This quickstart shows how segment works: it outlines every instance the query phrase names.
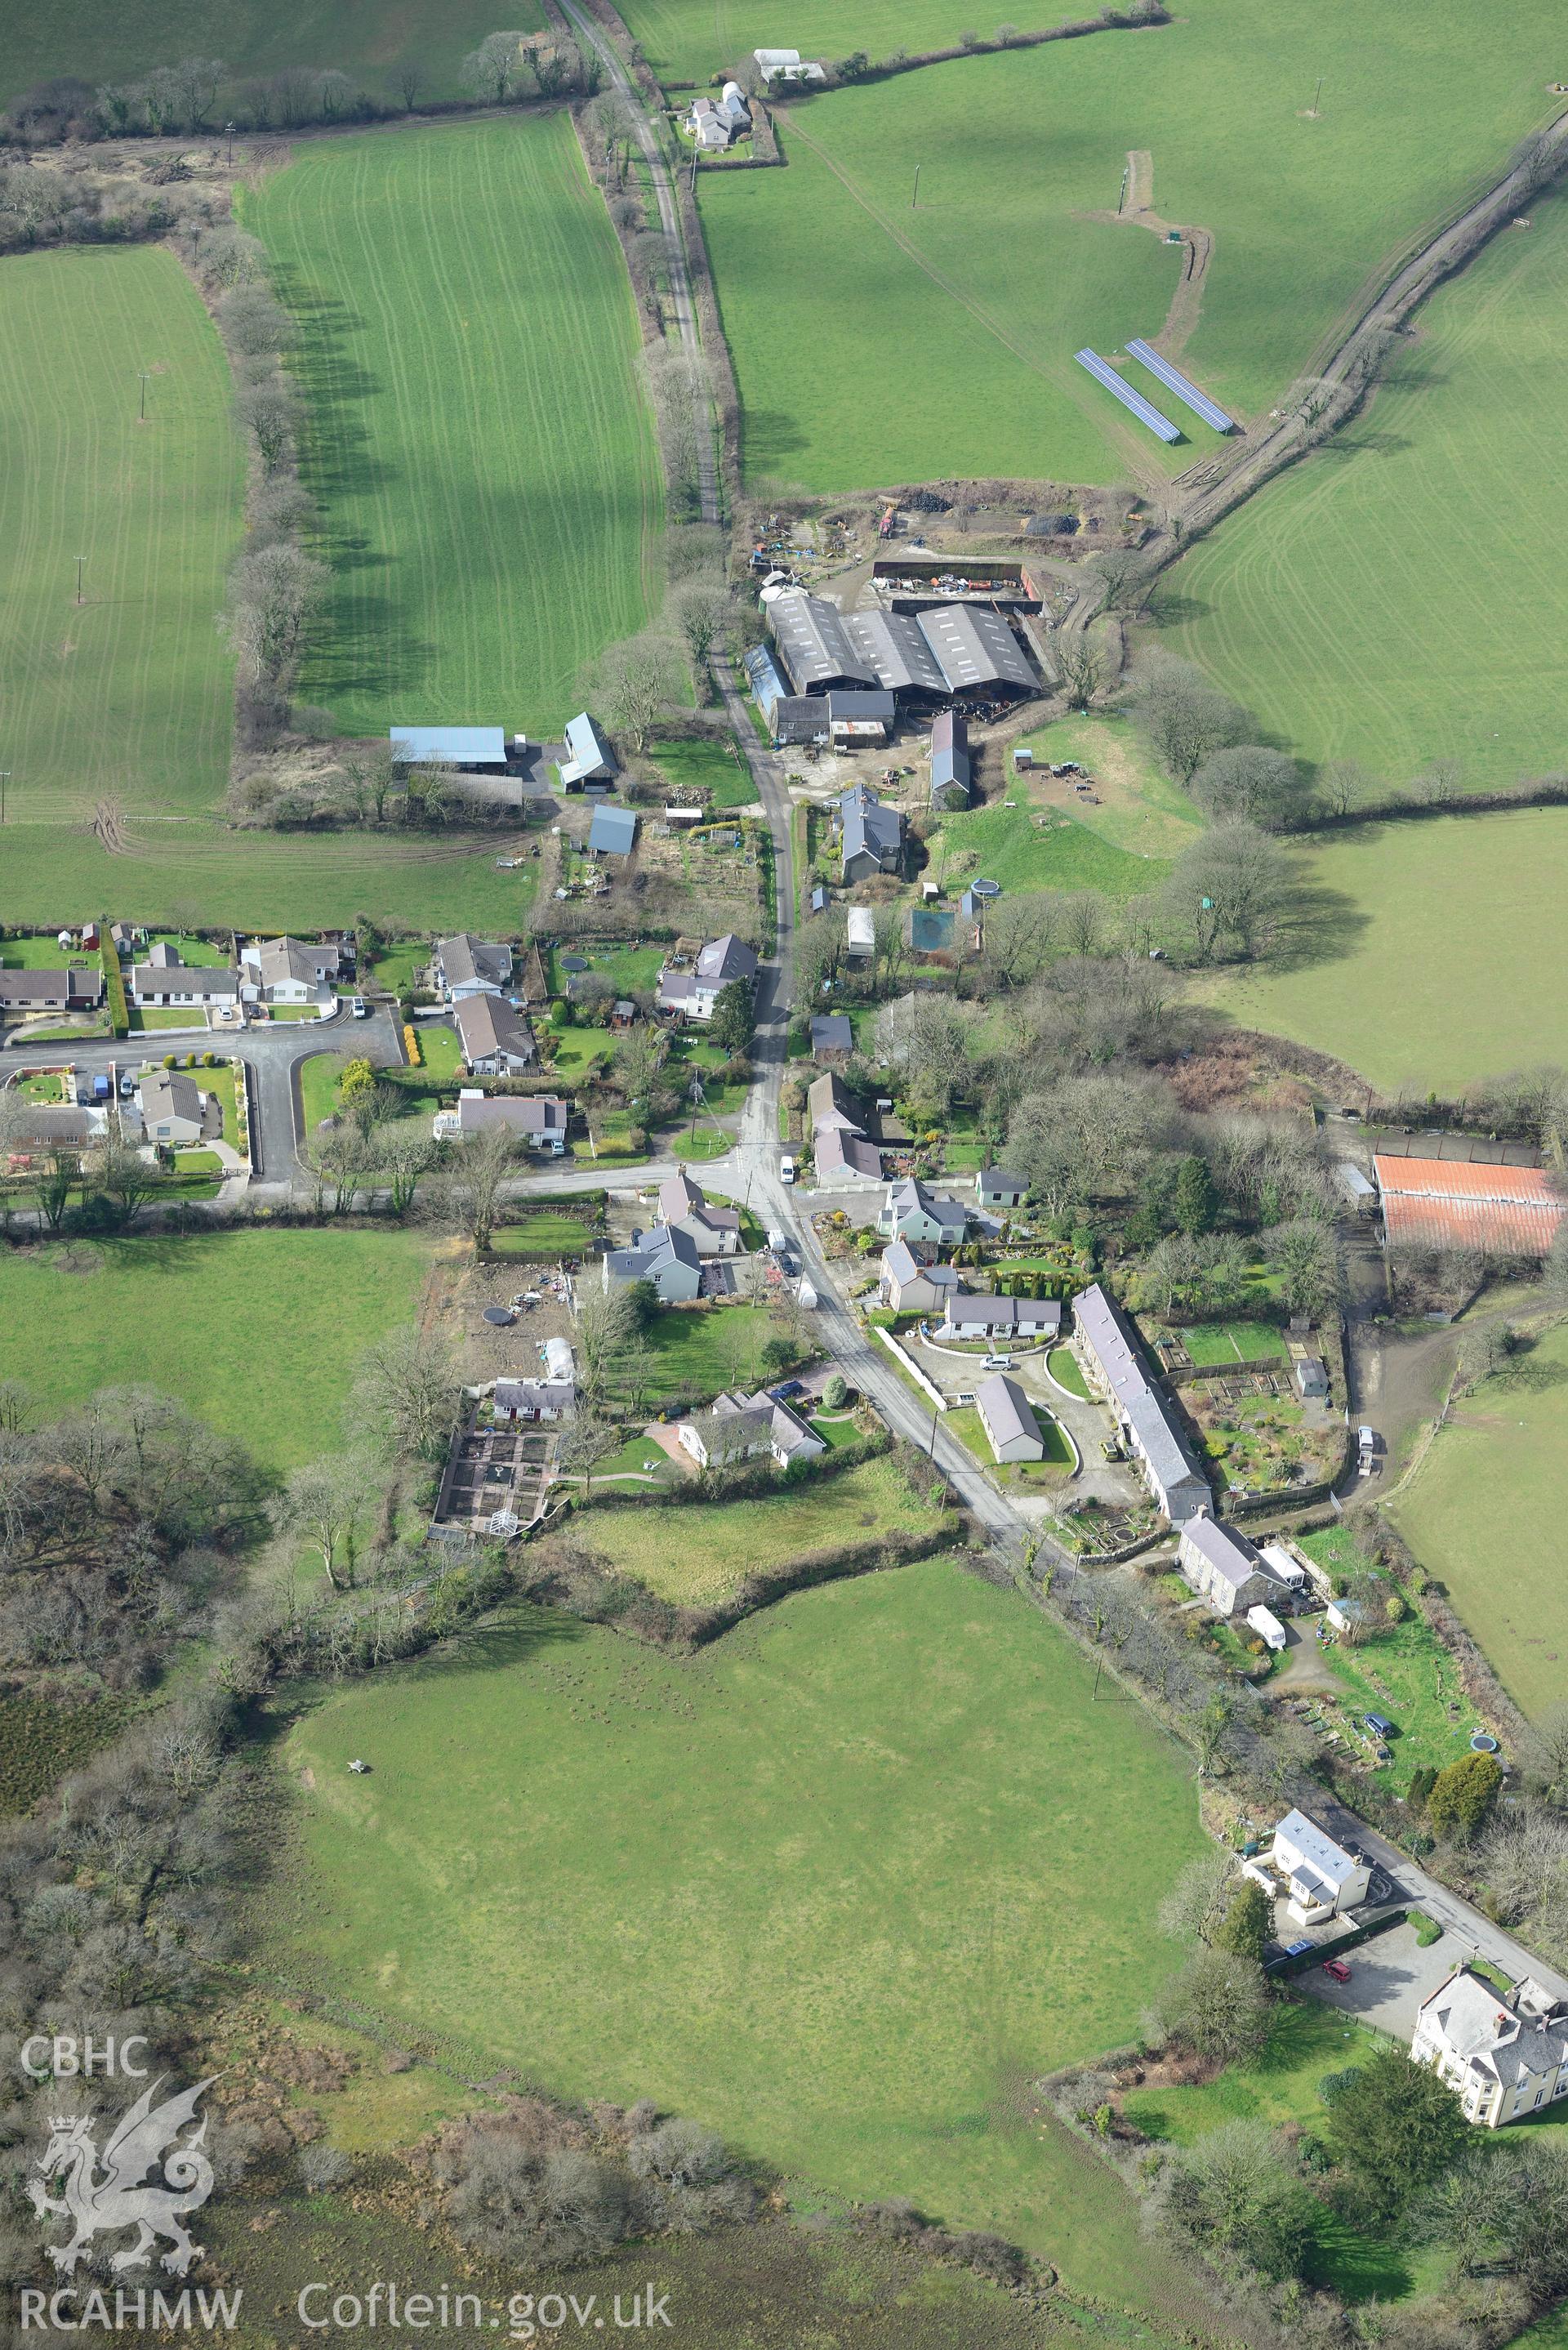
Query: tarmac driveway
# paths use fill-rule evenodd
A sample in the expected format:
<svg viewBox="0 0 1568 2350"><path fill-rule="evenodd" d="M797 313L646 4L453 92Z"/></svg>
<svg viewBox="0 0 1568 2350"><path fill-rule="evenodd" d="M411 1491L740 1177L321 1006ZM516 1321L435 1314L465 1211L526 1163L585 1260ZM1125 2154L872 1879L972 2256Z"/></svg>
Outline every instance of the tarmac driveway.
<svg viewBox="0 0 1568 2350"><path fill-rule="evenodd" d="M1316 1965L1294 1979L1292 1985L1409 2045L1420 2005L1472 1951L1453 1934L1447 1932L1427 1949L1419 1948L1414 1927L1403 1923L1345 1955L1352 1981L1341 1985Z"/></svg>

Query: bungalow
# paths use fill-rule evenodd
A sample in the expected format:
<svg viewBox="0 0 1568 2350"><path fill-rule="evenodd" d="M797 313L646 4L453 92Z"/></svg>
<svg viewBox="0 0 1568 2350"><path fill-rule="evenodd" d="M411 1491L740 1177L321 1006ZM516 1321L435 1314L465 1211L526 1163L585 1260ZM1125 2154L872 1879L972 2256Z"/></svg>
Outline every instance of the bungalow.
<svg viewBox="0 0 1568 2350"><path fill-rule="evenodd" d="M242 995L246 1001L304 1004L329 1002L341 961L337 947L308 943L286 937L249 941L240 951Z"/></svg>
<svg viewBox="0 0 1568 2350"><path fill-rule="evenodd" d="M608 788L619 769L611 744L586 711L567 722L565 729L566 758L557 764L557 774L565 791Z"/></svg>
<svg viewBox="0 0 1568 2350"><path fill-rule="evenodd" d="M1094 1284L1075 1300L1073 1345L1091 1387L1111 1407L1121 1440L1138 1464L1151 1494L1172 1524L1181 1524L1211 1504L1210 1490L1185 1436L1176 1406L1154 1386L1146 1369L1137 1335L1117 1304L1099 1284Z"/></svg>
<svg viewBox="0 0 1568 2350"><path fill-rule="evenodd" d="M1023 1174L999 1167L981 1169L976 1178L976 1197L978 1206L987 1210L1012 1210L1023 1206L1027 1197L1028 1180Z"/></svg>
<svg viewBox="0 0 1568 2350"><path fill-rule="evenodd" d="M546 1097L507 1098L485 1097L478 1088L460 1088L456 1108L438 1112L431 1126L435 1139L468 1140L480 1132L497 1128L508 1129L523 1148L558 1156L565 1151L570 1107L564 1099Z"/></svg>
<svg viewBox="0 0 1568 2350"><path fill-rule="evenodd" d="M99 967L71 966L67 968L0 969L0 1008L28 1014L95 1010L102 998L105 976Z"/></svg>
<svg viewBox="0 0 1568 2350"><path fill-rule="evenodd" d="M841 847L841 881L846 887L880 872L898 873L903 858L904 818L898 810L885 806L875 790L862 783L839 795L834 828Z"/></svg>
<svg viewBox="0 0 1568 2350"><path fill-rule="evenodd" d="M1031 1402L1018 1383L998 1372L976 1389L975 1405L996 1461L1004 1463L1043 1459L1044 1445Z"/></svg>
<svg viewBox="0 0 1568 2350"><path fill-rule="evenodd" d="M963 1240L969 1219L968 1211L958 1200L933 1192L919 1180L912 1178L891 1183L877 1219L877 1230L890 1237L949 1246Z"/></svg>
<svg viewBox="0 0 1568 2350"><path fill-rule="evenodd" d="M944 1320L937 1334L939 1339L984 1339L993 1344L1022 1339L1053 1338L1060 1333L1063 1311L1060 1300L1019 1298L971 1293L960 1289L949 1295Z"/></svg>
<svg viewBox="0 0 1568 2350"><path fill-rule="evenodd" d="M132 966L130 997L137 1006L165 1007L189 1006L199 1013L210 1008L234 1009L240 1000L242 982L238 969L185 966L174 948L166 950L170 959L166 963L155 945L146 964Z"/></svg>
<svg viewBox="0 0 1568 2350"><path fill-rule="evenodd" d="M810 1045L813 1058L821 1064L841 1064L852 1057L855 1047L854 1032L847 1015L818 1014L812 1016L810 1023Z"/></svg>
<svg viewBox="0 0 1568 2350"><path fill-rule="evenodd" d="M826 1443L790 1407L770 1392L763 1391L749 1398L739 1392L722 1394L710 1410L678 1425L678 1441L701 1467L719 1465L767 1453L783 1468L793 1461L817 1457L826 1450Z"/></svg>
<svg viewBox="0 0 1568 2350"><path fill-rule="evenodd" d="M536 1057L536 1044L528 1020L499 995L477 994L462 998L453 1005L453 1023L465 1065L472 1075L509 1076L524 1073Z"/></svg>
<svg viewBox="0 0 1568 2350"><path fill-rule="evenodd" d="M836 1073L829 1071L818 1076L808 1087L806 1098L808 1120L815 1134L828 1127L846 1133L864 1134L867 1116L858 1098L848 1090Z"/></svg>
<svg viewBox="0 0 1568 2350"><path fill-rule="evenodd" d="M711 1206L700 1186L682 1171L662 1181L658 1195L658 1222L690 1236L701 1257L735 1254L740 1248L740 1212L733 1209Z"/></svg>
<svg viewBox="0 0 1568 2350"><path fill-rule="evenodd" d="M880 1187L883 1178L880 1150L862 1135L828 1126L813 1137L816 1188L852 1190Z"/></svg>
<svg viewBox="0 0 1568 2350"><path fill-rule="evenodd" d="M1503 1994L1467 1966L1461 1966L1421 2003L1411 2047L1412 2059L1435 2070L1459 2095L1467 2118L1475 2125L1496 2129L1568 2095L1568 2012L1550 1990L1527 1976Z"/></svg>
<svg viewBox="0 0 1568 2350"><path fill-rule="evenodd" d="M445 1001L454 1004L477 996L504 994L511 981L513 965L512 949L504 943L482 941L471 934L463 933L436 941L431 951L431 972L435 990Z"/></svg>
<svg viewBox="0 0 1568 2350"><path fill-rule="evenodd" d="M192 1077L178 1072L160 1070L142 1076L139 1090L140 1106L148 1140L171 1145L199 1144L205 1132L205 1099Z"/></svg>
<svg viewBox="0 0 1568 2350"><path fill-rule="evenodd" d="M663 1305L693 1301L701 1294L701 1265L695 1242L680 1229L661 1226L651 1232L634 1233L631 1246L607 1252L602 1260L602 1279L605 1289L643 1281L651 1283Z"/></svg>
<svg viewBox="0 0 1568 2350"><path fill-rule="evenodd" d="M719 994L725 986L738 982L753 986L759 963L756 951L731 932L703 945L689 973L660 968L656 989L657 1007L671 1014L705 1022L711 1020Z"/></svg>
<svg viewBox="0 0 1568 2350"><path fill-rule="evenodd" d="M81 1149L102 1139L108 1128L107 1112L88 1106L38 1103L10 1087L4 1092L5 1119L0 1150L15 1155L39 1149Z"/></svg>
<svg viewBox="0 0 1568 2350"><path fill-rule="evenodd" d="M576 1406L576 1387L574 1381L547 1378L497 1379L492 1393L494 1419L504 1424L556 1422L567 1417Z"/></svg>
<svg viewBox="0 0 1568 2350"><path fill-rule="evenodd" d="M1272 1895L1283 1892L1289 1916L1300 1925L1314 1925L1348 1913L1367 1898L1370 1878L1369 1864L1343 1849L1319 1823L1294 1808L1275 1827L1271 1850L1244 1865L1245 1872Z"/></svg>
<svg viewBox="0 0 1568 2350"><path fill-rule="evenodd" d="M961 1278L956 1268L929 1261L906 1240L895 1239L881 1253L879 1292L881 1302L896 1313L928 1312L944 1304L951 1293L961 1285Z"/></svg>
<svg viewBox="0 0 1568 2350"><path fill-rule="evenodd" d="M1292 1586L1274 1574L1265 1555L1239 1530L1201 1513L1186 1521L1180 1530L1177 1565L1195 1592L1209 1601L1217 1614L1228 1619L1239 1614L1244 1617L1255 1607L1289 1609L1295 1596Z"/></svg>

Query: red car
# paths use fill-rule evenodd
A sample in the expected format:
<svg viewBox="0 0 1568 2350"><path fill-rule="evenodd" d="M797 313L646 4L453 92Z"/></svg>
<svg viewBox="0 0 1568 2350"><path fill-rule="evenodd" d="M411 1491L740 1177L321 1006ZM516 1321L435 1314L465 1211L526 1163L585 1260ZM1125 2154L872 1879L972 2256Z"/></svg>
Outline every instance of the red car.
<svg viewBox="0 0 1568 2350"><path fill-rule="evenodd" d="M1338 1983L1346 1984L1352 1980L1352 1972L1350 1967L1339 1959L1331 1959L1324 1963L1324 1971Z"/></svg>

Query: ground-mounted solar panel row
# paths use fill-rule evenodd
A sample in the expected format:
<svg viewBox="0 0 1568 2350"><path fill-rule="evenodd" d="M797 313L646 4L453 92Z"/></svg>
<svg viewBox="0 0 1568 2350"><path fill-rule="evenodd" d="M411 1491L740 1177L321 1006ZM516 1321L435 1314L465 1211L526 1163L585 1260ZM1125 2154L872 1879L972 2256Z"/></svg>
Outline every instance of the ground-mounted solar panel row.
<svg viewBox="0 0 1568 2350"><path fill-rule="evenodd" d="M1147 400L1122 380L1109 364L1090 348L1084 348L1075 353L1076 361L1164 442L1174 443L1181 438L1179 429Z"/></svg>
<svg viewBox="0 0 1568 2350"><path fill-rule="evenodd" d="M1127 346L1128 353L1159 380L1180 401L1217 432L1228 432L1235 429L1235 421L1189 379L1142 338L1131 339Z"/></svg>

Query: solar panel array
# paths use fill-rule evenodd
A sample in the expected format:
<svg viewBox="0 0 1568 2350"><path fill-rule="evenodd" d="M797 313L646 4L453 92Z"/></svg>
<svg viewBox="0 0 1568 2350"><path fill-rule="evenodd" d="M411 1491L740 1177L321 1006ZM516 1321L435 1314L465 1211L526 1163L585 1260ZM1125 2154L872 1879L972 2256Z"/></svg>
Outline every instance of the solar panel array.
<svg viewBox="0 0 1568 2350"><path fill-rule="evenodd" d="M1109 364L1091 349L1086 348L1075 354L1076 361L1163 442L1168 444L1177 442L1181 437L1179 430L1145 398L1125 381Z"/></svg>
<svg viewBox="0 0 1568 2350"><path fill-rule="evenodd" d="M1127 343L1127 351L1174 393L1179 400L1217 432L1227 432L1235 429L1235 421L1145 339L1136 338Z"/></svg>

